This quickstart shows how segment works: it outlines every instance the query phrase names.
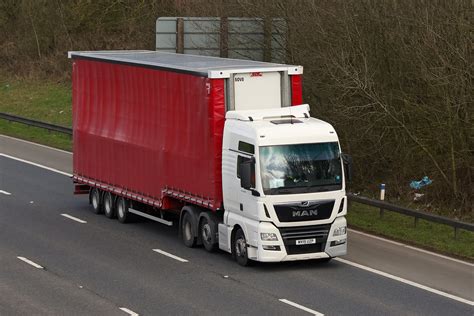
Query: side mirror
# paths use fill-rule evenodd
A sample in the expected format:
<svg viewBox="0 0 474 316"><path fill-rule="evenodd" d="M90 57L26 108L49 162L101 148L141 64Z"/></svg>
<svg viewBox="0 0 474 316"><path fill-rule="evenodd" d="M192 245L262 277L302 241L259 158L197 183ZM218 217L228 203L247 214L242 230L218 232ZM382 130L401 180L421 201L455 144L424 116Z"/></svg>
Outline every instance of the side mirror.
<svg viewBox="0 0 474 316"><path fill-rule="evenodd" d="M353 160L351 156L346 154L342 154L342 158L344 167L344 171L347 184L352 182L353 170Z"/></svg>
<svg viewBox="0 0 474 316"><path fill-rule="evenodd" d="M240 173L241 187L245 189L250 190L255 187L255 159L253 158L242 162L240 165Z"/></svg>

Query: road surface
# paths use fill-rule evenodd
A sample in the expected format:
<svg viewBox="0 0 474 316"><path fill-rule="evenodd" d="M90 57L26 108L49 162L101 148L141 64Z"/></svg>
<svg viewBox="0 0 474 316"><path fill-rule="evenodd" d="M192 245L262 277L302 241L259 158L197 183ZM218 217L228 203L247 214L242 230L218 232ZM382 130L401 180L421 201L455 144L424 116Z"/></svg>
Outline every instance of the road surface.
<svg viewBox="0 0 474 316"><path fill-rule="evenodd" d="M334 260L326 264L310 261L273 264L258 264L249 268L239 267L226 252L211 254L201 248L191 249L185 247L177 236L177 229L146 220L142 220L126 225L91 212L86 195L74 196L72 183L67 174L71 173L71 154L0 135L0 315L33 314L143 315L170 314L227 314L272 315L324 314L329 315L403 315L407 314L428 315L472 315L474 295L474 272L472 264L425 252L354 231L349 232L349 254L340 260Z"/></svg>

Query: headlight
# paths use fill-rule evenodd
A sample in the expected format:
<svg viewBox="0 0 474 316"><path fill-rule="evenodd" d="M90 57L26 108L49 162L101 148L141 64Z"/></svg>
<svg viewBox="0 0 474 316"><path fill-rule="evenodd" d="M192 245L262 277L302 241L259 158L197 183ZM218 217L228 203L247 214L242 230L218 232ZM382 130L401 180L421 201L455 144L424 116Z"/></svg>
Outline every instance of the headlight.
<svg viewBox="0 0 474 316"><path fill-rule="evenodd" d="M274 233L260 233L261 239L261 240L266 241L278 241L277 235Z"/></svg>
<svg viewBox="0 0 474 316"><path fill-rule="evenodd" d="M343 227L339 227L334 230L333 235L334 236L338 236L345 235L346 233L346 226L341 226Z"/></svg>

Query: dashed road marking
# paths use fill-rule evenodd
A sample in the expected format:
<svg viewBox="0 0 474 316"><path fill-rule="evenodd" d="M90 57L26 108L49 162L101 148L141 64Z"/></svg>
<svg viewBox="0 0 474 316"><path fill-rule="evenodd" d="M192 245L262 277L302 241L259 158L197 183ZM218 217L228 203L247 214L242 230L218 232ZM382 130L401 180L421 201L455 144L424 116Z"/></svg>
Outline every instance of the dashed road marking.
<svg viewBox="0 0 474 316"><path fill-rule="evenodd" d="M474 302L442 291L420 284L419 283L402 278L385 272L368 267L357 263L340 258L335 258L334 260L350 265L369 272L400 282L438 295L455 300L462 303L474 306Z"/></svg>
<svg viewBox="0 0 474 316"><path fill-rule="evenodd" d="M134 316L138 316L139 314L129 309L124 307L120 307L119 309L128 314Z"/></svg>
<svg viewBox="0 0 474 316"><path fill-rule="evenodd" d="M0 190L0 194L9 195L7 196L11 195L11 193L3 190Z"/></svg>
<svg viewBox="0 0 474 316"><path fill-rule="evenodd" d="M60 215L70 219L83 224L87 223L87 221L82 220L73 216L66 214L65 215L64 213Z"/></svg>
<svg viewBox="0 0 474 316"><path fill-rule="evenodd" d="M188 262L188 260L182 258L177 256L164 251L160 249L154 249L152 250L161 254L169 257L178 261L183 262Z"/></svg>
<svg viewBox="0 0 474 316"><path fill-rule="evenodd" d="M302 310L314 315L323 316L325 315L321 313L306 307L296 303L288 300L286 299L279 299L280 302L287 304Z"/></svg>
<svg viewBox="0 0 474 316"><path fill-rule="evenodd" d="M18 256L17 258L22 261L39 269L44 269L44 267L24 257Z"/></svg>

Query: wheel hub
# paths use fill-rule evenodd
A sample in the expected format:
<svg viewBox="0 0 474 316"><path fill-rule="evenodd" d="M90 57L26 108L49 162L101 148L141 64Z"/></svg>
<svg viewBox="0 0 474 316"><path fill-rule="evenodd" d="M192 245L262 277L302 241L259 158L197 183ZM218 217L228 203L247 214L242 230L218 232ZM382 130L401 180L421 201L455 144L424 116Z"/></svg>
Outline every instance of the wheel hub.
<svg viewBox="0 0 474 316"><path fill-rule="evenodd" d="M203 225L202 234L203 240L209 242L211 241L211 232L210 225L207 223Z"/></svg>
<svg viewBox="0 0 474 316"><path fill-rule="evenodd" d="M186 239L189 240L192 238L191 233L191 226L190 222L186 222L185 224L184 231Z"/></svg>
<svg viewBox="0 0 474 316"><path fill-rule="evenodd" d="M124 214L123 207L122 203L119 203L118 206L117 210L120 217L123 217Z"/></svg>
<svg viewBox="0 0 474 316"><path fill-rule="evenodd" d="M237 256L242 257L244 257L246 254L246 249L245 240L242 238L240 238L236 240L236 252Z"/></svg>

